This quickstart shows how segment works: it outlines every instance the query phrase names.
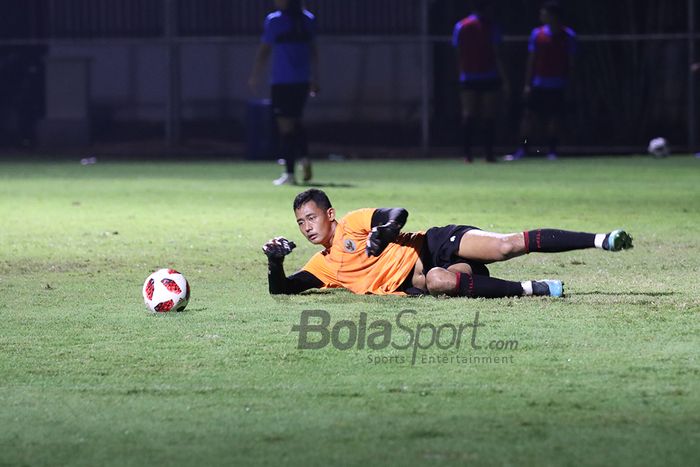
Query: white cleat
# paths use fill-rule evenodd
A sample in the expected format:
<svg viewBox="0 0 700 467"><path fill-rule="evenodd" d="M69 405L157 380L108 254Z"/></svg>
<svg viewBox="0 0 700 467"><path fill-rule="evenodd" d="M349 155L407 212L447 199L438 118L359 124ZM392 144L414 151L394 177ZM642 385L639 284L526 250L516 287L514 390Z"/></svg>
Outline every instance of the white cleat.
<svg viewBox="0 0 700 467"><path fill-rule="evenodd" d="M293 174L285 173L283 173L279 178L273 181L273 185L277 186L288 185L296 185Z"/></svg>

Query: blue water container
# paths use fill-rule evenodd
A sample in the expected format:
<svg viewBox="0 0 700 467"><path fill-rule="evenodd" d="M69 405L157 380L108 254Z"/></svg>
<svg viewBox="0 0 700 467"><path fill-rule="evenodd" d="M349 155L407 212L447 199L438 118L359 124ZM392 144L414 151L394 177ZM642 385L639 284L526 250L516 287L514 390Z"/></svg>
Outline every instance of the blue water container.
<svg viewBox="0 0 700 467"><path fill-rule="evenodd" d="M250 100L247 105L247 116L246 120L247 142L248 147L247 156L247 160L276 160L278 152L278 141L277 130L272 110L271 101L268 99L260 99L256 100Z"/></svg>

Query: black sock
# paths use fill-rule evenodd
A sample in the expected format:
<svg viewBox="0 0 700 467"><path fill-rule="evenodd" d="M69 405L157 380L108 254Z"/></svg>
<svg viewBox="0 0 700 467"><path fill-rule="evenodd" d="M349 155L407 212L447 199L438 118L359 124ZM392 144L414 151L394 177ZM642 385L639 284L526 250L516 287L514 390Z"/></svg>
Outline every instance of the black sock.
<svg viewBox="0 0 700 467"><path fill-rule="evenodd" d="M559 141L557 137L551 137L549 140L549 153L552 154L556 154Z"/></svg>
<svg viewBox="0 0 700 467"><path fill-rule="evenodd" d="M596 234L591 233L577 232L553 229L539 229L524 232L525 244L527 252L561 252L595 247L595 238Z"/></svg>
<svg viewBox="0 0 700 467"><path fill-rule="evenodd" d="M457 277L458 295L475 298L477 297L492 298L497 298L517 296L522 296L524 292L520 282L508 281L500 279L463 273L456 273Z"/></svg>
<svg viewBox="0 0 700 467"><path fill-rule="evenodd" d="M483 133L485 152L487 160L492 160L494 156L493 151L494 132L495 124L493 119L485 119L483 123Z"/></svg>
<svg viewBox="0 0 700 467"><path fill-rule="evenodd" d="M463 145L464 153L465 157L472 157L472 143L475 123L474 118L470 117L465 119L462 125L463 131Z"/></svg>
<svg viewBox="0 0 700 467"><path fill-rule="evenodd" d="M296 155L295 142L296 137L294 132L290 133L284 134L281 135L281 149L282 155L285 159L286 163L286 172L290 174L294 173Z"/></svg>

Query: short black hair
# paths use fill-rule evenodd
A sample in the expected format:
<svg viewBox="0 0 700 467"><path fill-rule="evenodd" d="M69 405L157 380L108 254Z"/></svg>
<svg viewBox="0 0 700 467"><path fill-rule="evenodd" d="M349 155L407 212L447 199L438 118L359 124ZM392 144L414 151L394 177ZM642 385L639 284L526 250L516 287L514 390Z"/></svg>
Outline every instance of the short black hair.
<svg viewBox="0 0 700 467"><path fill-rule="evenodd" d="M545 10L549 13L559 18L561 17L562 13L562 9L560 3L557 1L550 0L544 2L541 7L541 8Z"/></svg>
<svg viewBox="0 0 700 467"><path fill-rule="evenodd" d="M312 188L298 194L294 199L293 208L295 211L301 207L305 204L311 201L315 202L318 207L324 210L326 210L332 207L331 203L328 197L324 191L314 188Z"/></svg>

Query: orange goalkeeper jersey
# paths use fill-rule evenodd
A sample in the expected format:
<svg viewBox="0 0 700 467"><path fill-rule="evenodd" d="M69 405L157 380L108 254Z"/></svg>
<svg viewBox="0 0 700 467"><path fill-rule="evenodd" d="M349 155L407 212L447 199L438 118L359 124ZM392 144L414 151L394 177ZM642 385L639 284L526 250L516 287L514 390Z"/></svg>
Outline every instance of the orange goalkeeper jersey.
<svg viewBox="0 0 700 467"><path fill-rule="evenodd" d="M368 257L366 251L367 238L371 231L371 222L375 209L368 208L351 212L338 221L331 248L315 254L302 269L312 274L323 283L323 288L345 288L357 294L404 294L397 290L413 270L423 244L424 233L400 233L396 240L388 245L379 257Z"/></svg>

